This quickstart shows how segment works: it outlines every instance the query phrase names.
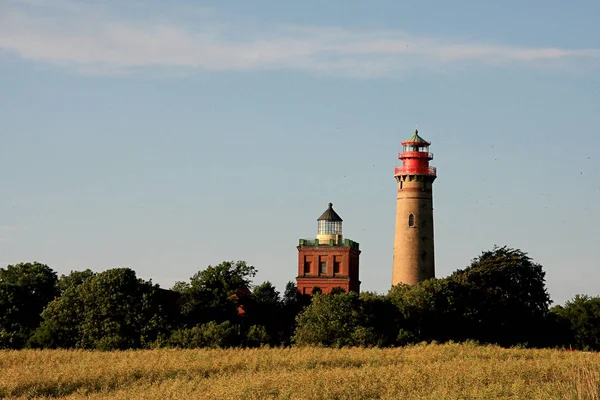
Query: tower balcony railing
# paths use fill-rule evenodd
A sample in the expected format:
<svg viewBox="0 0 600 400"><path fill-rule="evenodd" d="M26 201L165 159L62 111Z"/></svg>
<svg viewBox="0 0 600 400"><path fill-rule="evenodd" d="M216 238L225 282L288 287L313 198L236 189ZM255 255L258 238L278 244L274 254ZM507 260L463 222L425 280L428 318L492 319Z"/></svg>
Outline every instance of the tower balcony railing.
<svg viewBox="0 0 600 400"><path fill-rule="evenodd" d="M408 151L402 152L398 153L398 157L399 159L410 158L423 158L432 159L434 158L434 154L430 152L429 152Z"/></svg>
<svg viewBox="0 0 600 400"><path fill-rule="evenodd" d="M346 238L341 242L336 243L336 242L332 240L328 241L320 241L315 238L303 238L299 240L299 246L307 246L311 247L316 246L320 246L343 247L350 247L359 250L359 243L352 240Z"/></svg>
<svg viewBox="0 0 600 400"><path fill-rule="evenodd" d="M437 176L437 171L435 167L415 167L399 166L395 167L394 174L395 176L402 175L422 175Z"/></svg>

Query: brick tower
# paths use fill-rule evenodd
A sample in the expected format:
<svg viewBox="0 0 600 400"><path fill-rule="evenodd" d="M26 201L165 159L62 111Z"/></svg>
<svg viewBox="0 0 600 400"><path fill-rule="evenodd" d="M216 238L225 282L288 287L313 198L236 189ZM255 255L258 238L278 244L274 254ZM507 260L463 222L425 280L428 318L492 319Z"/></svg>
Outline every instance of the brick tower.
<svg viewBox="0 0 600 400"><path fill-rule="evenodd" d="M414 135L402 143L404 149L398 156L403 165L395 168L395 176L398 186L393 264L392 285L400 283L412 285L431 278L435 276L434 253L434 234L432 189L433 183L436 178L436 169L429 166L429 161L433 159L433 154L429 152L430 143L420 137L416 129Z"/></svg>
<svg viewBox="0 0 600 400"><path fill-rule="evenodd" d="M359 292L360 288L359 273L359 258L360 252L358 243L348 239L343 239L342 230L342 219L334 210L330 202L328 208L318 219L318 230L316 239L300 239L298 248L298 265L297 288L303 294L312 294L313 288L318 287L324 293L330 293L333 288L340 287L347 292L351 291Z"/></svg>

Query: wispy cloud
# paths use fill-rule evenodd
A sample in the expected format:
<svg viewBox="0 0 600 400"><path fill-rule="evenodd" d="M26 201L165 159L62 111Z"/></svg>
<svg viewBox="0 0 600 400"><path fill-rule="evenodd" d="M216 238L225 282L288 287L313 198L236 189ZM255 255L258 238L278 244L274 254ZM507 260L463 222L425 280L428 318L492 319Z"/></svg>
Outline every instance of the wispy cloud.
<svg viewBox="0 0 600 400"><path fill-rule="evenodd" d="M9 232L20 231L29 230L30 228L29 226L21 225L0 225L0 232Z"/></svg>
<svg viewBox="0 0 600 400"><path fill-rule="evenodd" d="M0 225L0 243L6 244L8 243L12 243L14 237L18 232L22 232L30 229L30 226L20 225Z"/></svg>
<svg viewBox="0 0 600 400"><path fill-rule="evenodd" d="M202 9L194 15L194 24L184 23L174 14L169 17L154 15L143 20L117 18L106 8L101 9L61 0L50 2L42 0L12 0L0 17L0 51L15 53L24 59L60 65L83 72L112 74L133 72L142 68L153 67L173 69L232 70L293 69L317 73L330 73L366 76L383 76L417 68L442 68L457 64L468 64L501 66L524 65L537 67L550 66L568 67L585 61L600 65L600 49L530 48L515 46L467 42L455 39L416 36L400 31L382 31L352 30L332 27L282 26L261 31L226 22L216 23L214 17L208 18L209 13ZM53 12L59 5L61 12Z"/></svg>

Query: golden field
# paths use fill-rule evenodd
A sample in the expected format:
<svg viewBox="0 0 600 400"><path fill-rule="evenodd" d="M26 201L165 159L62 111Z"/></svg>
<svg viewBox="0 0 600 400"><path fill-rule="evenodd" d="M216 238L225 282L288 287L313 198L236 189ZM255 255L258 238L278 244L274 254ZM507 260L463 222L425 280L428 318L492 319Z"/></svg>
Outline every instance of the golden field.
<svg viewBox="0 0 600 400"><path fill-rule="evenodd" d="M551 350L503 349L498 347L451 343L441 345L425 344L393 349L327 349L315 348L213 349L183 350L167 349L113 352L70 350L42 350L0 351L0 398L127 399L423 399L600 399L600 354Z"/></svg>

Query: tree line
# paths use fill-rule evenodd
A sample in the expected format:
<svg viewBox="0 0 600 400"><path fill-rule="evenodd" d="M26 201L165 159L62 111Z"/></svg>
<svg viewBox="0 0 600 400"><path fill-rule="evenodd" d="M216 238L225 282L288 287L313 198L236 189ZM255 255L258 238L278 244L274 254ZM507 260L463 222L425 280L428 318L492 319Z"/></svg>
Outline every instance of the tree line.
<svg viewBox="0 0 600 400"><path fill-rule="evenodd" d="M398 346L424 341L473 341L505 346L556 347L600 351L600 297L578 296L562 305L550 308L551 300L546 289L544 269L521 250L504 247L495 247L472 260L469 266L444 278L431 279L414 286L396 285L386 294L369 293L346 293L340 288L327 295L317 292L312 297L300 294L290 281L281 295L269 281L253 286L256 269L245 262L223 262L200 271L187 282L177 282L169 291L139 278L131 268L116 268L97 273L87 269L60 276L48 266L37 262L12 265L0 269L0 348L9 349L33 348L75 348L104 350L170 347L185 348L210 347L241 347L307 345L338 347L347 346Z"/></svg>

